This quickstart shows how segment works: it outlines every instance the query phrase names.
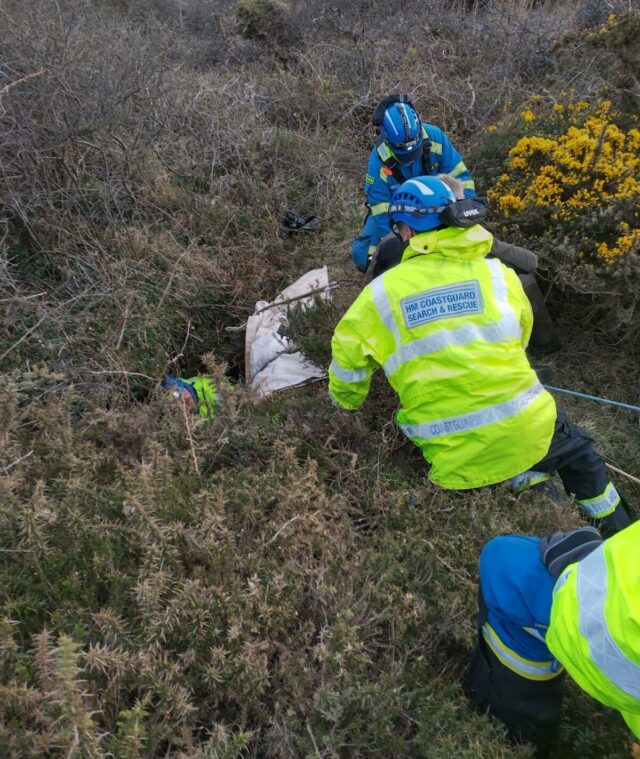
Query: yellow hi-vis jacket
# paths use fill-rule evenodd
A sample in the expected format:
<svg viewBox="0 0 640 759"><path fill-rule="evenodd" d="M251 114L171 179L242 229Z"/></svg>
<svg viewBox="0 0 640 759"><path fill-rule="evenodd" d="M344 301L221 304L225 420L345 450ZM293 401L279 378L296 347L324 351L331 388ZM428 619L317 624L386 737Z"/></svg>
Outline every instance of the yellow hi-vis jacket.
<svg viewBox="0 0 640 759"><path fill-rule="evenodd" d="M555 585L549 625L546 635L546 643L551 652L565 668L578 685L598 701L619 710L633 733L640 739L640 522L635 522L606 541L584 559L568 566L560 576Z"/></svg>
<svg viewBox="0 0 640 759"><path fill-rule="evenodd" d="M359 407L367 396L373 371L381 365L402 403L396 421L431 464L430 479L441 486L454 489L474 488L506 480L532 467L546 455L554 430L556 411L552 396L542 387L524 352L532 329L532 312L517 275L497 260L484 258L491 249L492 235L479 224L465 229L453 227L422 233L411 238L401 263L377 278L364 289L336 327L332 341L332 361L329 372L329 391L336 403L349 410Z"/></svg>

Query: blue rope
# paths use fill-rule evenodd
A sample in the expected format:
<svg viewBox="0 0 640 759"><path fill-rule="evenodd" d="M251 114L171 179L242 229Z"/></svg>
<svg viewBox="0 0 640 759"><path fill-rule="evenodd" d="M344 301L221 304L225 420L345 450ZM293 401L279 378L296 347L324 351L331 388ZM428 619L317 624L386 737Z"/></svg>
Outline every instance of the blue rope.
<svg viewBox="0 0 640 759"><path fill-rule="evenodd" d="M634 411L635 412L640 413L640 406L633 405L615 401L588 394L548 385L543 385L546 389L562 393L595 401L601 403L618 407Z"/></svg>

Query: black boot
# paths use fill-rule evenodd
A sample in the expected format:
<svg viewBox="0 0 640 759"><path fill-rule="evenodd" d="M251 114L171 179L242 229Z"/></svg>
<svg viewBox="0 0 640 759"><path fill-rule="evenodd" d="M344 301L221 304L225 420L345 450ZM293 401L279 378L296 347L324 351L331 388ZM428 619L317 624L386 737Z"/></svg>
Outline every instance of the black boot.
<svg viewBox="0 0 640 759"><path fill-rule="evenodd" d="M598 530L605 540L625 528L630 525L632 521L627 510L625 501L621 498L620 502L612 513L600 519L595 519L591 522Z"/></svg>

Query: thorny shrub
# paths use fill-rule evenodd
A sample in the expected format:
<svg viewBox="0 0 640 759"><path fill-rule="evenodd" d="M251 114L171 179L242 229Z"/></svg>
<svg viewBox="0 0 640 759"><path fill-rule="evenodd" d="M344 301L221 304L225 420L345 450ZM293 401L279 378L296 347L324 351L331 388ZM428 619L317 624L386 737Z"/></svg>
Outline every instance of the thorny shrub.
<svg viewBox="0 0 640 759"><path fill-rule="evenodd" d="M565 58L570 57L566 50L575 50L575 60L566 64L584 70L587 56L592 73L610 74L610 83L591 92L587 100L572 89L558 94L556 98L534 95L516 108L510 103L504 106L508 113L500 123L489 126L487 135L474 149L480 183L486 187L496 215L495 228L500 235L535 249L556 287L551 299L559 306L566 301L581 320L587 319L611 336L632 338L640 323L640 310L637 298L640 282L640 219L638 212L640 197L640 162L637 155L640 145L640 89L635 97L628 66L629 50L639 42L640 14L634 12L618 17L611 13L601 27L565 34ZM625 81L627 89L615 85Z"/></svg>
<svg viewBox="0 0 640 759"><path fill-rule="evenodd" d="M368 415L337 414L321 388L302 389L256 404L242 389L225 390L224 412L213 420L186 419L164 395L126 411L106 411L99 395L90 406L78 390L50 391L57 378L40 371L28 386L16 371L2 390L0 453L0 695L0 752L3 756L234 757L462 757L530 757L529 749L516 750L503 741L501 730L468 710L458 684L474 631L476 561L481 545L493 534L515 529L535 534L576 524L576 513L527 497L516 502L504 487L465 495L441 492L426 482L418 453L406 445L387 444ZM588 710L593 731L589 751L606 742L614 755L624 733L615 715L596 714L584 693L570 693L569 710ZM559 749L566 754L581 739L568 724Z"/></svg>
<svg viewBox="0 0 640 759"><path fill-rule="evenodd" d="M308 156L311 143L327 156L345 139L308 126L306 136L259 117L272 106L271 79L258 75L248 88L239 76L223 71L201 76L175 70L171 34L157 23L143 28L133 19L108 14L91 6L66 7L59 13L45 2L13 14L0 35L5 65L2 82L10 88L3 96L0 124L0 222L0 312L4 325L0 355L7 368L41 360L75 380L102 382L106 376L126 378L135 394L175 364L192 372L200 366L199 355L209 348L220 352L230 364L242 363L243 343L224 327L240 323L260 297L269 297L303 266L307 255L317 255L321 240L295 258L300 241L276 235L280 216L287 207L314 210L324 217L329 203L347 196L343 181L333 169L331 156L320 173L317 157Z"/></svg>
<svg viewBox="0 0 640 759"><path fill-rule="evenodd" d="M636 126L625 127L624 122L631 119L613 111L609 100L593 106L583 101L565 104L556 103L549 113L536 114L537 102L520 113L523 135L509 151L503 172L489 189L489 198L498 215L500 234L522 240L539 253L557 281L582 293L607 295L598 301L598 310L612 331L635 331L640 321L637 294L640 287L640 218L638 214L640 199L640 129Z"/></svg>
<svg viewBox="0 0 640 759"><path fill-rule="evenodd" d="M291 19L291 10L288 4L282 0L239 0L235 12L241 34L249 39L256 39L280 46L284 46L291 42L297 35Z"/></svg>
<svg viewBox="0 0 640 759"><path fill-rule="evenodd" d="M557 93L567 75L583 100L606 78L608 51L599 66L565 67L551 41L558 30L571 27L587 4L520 0L445 3L428 0L288 3L286 34L278 41L242 37L234 0L68 0L60 2L6 0L0 10L0 504L0 755L11 757L251 757L418 757L425 759L531 756L505 743L502 727L470 713L458 684L475 628L477 555L484 541L498 532L540 533L576 524L576 512L525 496L516 502L504 487L463 495L439 492L426 482L424 461L392 422L396 401L381 375L374 379L371 398L357 415L337 413L320 385L255 403L238 386L224 397L223 413L214 420L186 419L157 389L162 372L220 371L221 360L239 380L244 335L225 328L241 326L258 298L269 298L307 269L327 262L341 285L334 303L292 321L296 337L309 354L324 364L334 323L362 283L349 268L349 245L362 214L358 192L374 134L369 122L372 107L384 92L409 90L425 118L445 127L462 152L502 110L518 109L543 85ZM625 757L627 736L617 717L571 689L557 756ZM597 437L622 468L638 458L629 421L611 411ZM321 235L278 235L278 222L286 208L322 216ZM616 354L596 378L609 386L630 375L627 357ZM593 383L592 365L579 356L583 382ZM217 366L200 356L211 349ZM241 3L256 10L269 3Z"/></svg>
<svg viewBox="0 0 640 759"><path fill-rule="evenodd" d="M497 734L454 704L456 689L444 684L452 667L459 669L471 631L474 563L481 537L470 531L467 576L455 596L446 591L450 569L436 557L444 547L437 535L425 542L425 529L441 508L443 520L461 519L417 479L398 490L382 471L367 485L371 463L348 454L354 432L313 389L294 409L280 399L257 407L239 390L225 398L225 415L204 424L196 419L188 432L182 414L164 398L123 415L89 409L77 393L34 395L24 407L25 390L18 377L5 391L1 465L2 590L0 635L3 647L0 752L5 756L86 755L147 756L303 756L320 746L327 756L403 756L419 745L454 746L458 756L508 756ZM312 403L320 410L311 430L305 408ZM348 481L342 470L351 469L351 493L330 483ZM430 501L433 511L405 506L409 490L412 504ZM434 680L441 683L445 699L431 699ZM479 734L484 736L486 753L474 753ZM436 726L438 715L451 726L443 735ZM199 465L195 470L189 438L193 439ZM471 519L484 521L485 505ZM456 724L461 733L454 741L450 734Z"/></svg>

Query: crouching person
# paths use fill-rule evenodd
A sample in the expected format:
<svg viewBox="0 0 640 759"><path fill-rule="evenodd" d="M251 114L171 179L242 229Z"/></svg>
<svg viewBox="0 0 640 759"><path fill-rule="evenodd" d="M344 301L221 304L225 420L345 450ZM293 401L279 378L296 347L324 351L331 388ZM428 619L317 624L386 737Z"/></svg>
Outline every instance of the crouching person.
<svg viewBox="0 0 640 759"><path fill-rule="evenodd" d="M349 410L358 408L367 397L373 373L381 366L402 404L396 418L402 430L418 446L431 466L429 477L436 484L449 489L470 489L506 481L532 469L534 481L557 471L567 491L575 495L580 509L601 529L612 535L631 521L615 487L610 481L602 458L594 449L590 437L557 412L553 397L543 388L525 353L532 329L532 311L516 273L489 255L494 238L483 226L459 219L458 203L449 187L436 177L425 176L407 180L393 195L389 211L390 220L405 244L401 260L365 287L334 330L328 390L336 404Z"/></svg>
<svg viewBox="0 0 640 759"><path fill-rule="evenodd" d="M174 396L184 402L188 410L197 411L201 417L214 416L220 410L220 396L210 379L199 376L188 379L184 379L169 375L165 381L164 387L172 392Z"/></svg>
<svg viewBox="0 0 640 759"><path fill-rule="evenodd" d="M550 353L561 349L561 343L546 305L545 299L537 283L535 274L538 264L538 257L530 250L498 239L494 236L487 258L495 258L517 273L532 309L533 322L529 345L530 349L543 353ZM439 174L437 178L449 187L454 194L457 220L470 226L475 223L483 224L489 214L489 208L485 198L477 197L465 198L464 183L449 175ZM391 233L383 239L373 255L367 274L367 281L370 281L394 266L400 263L408 245L408 241L402 240L399 235Z"/></svg>
<svg viewBox="0 0 640 759"><path fill-rule="evenodd" d="M619 710L633 734L640 738L640 563L637 558L640 541L640 523L635 523L604 542L594 528L586 527L566 533L558 533L540 538L510 535L495 537L484 546L480 558L478 640L465 675L464 688L473 706L496 717L507 726L509 736L516 741L529 741L537 747L536 757L546 757L555 740L561 716L563 681L566 671L580 687L599 702Z"/></svg>

